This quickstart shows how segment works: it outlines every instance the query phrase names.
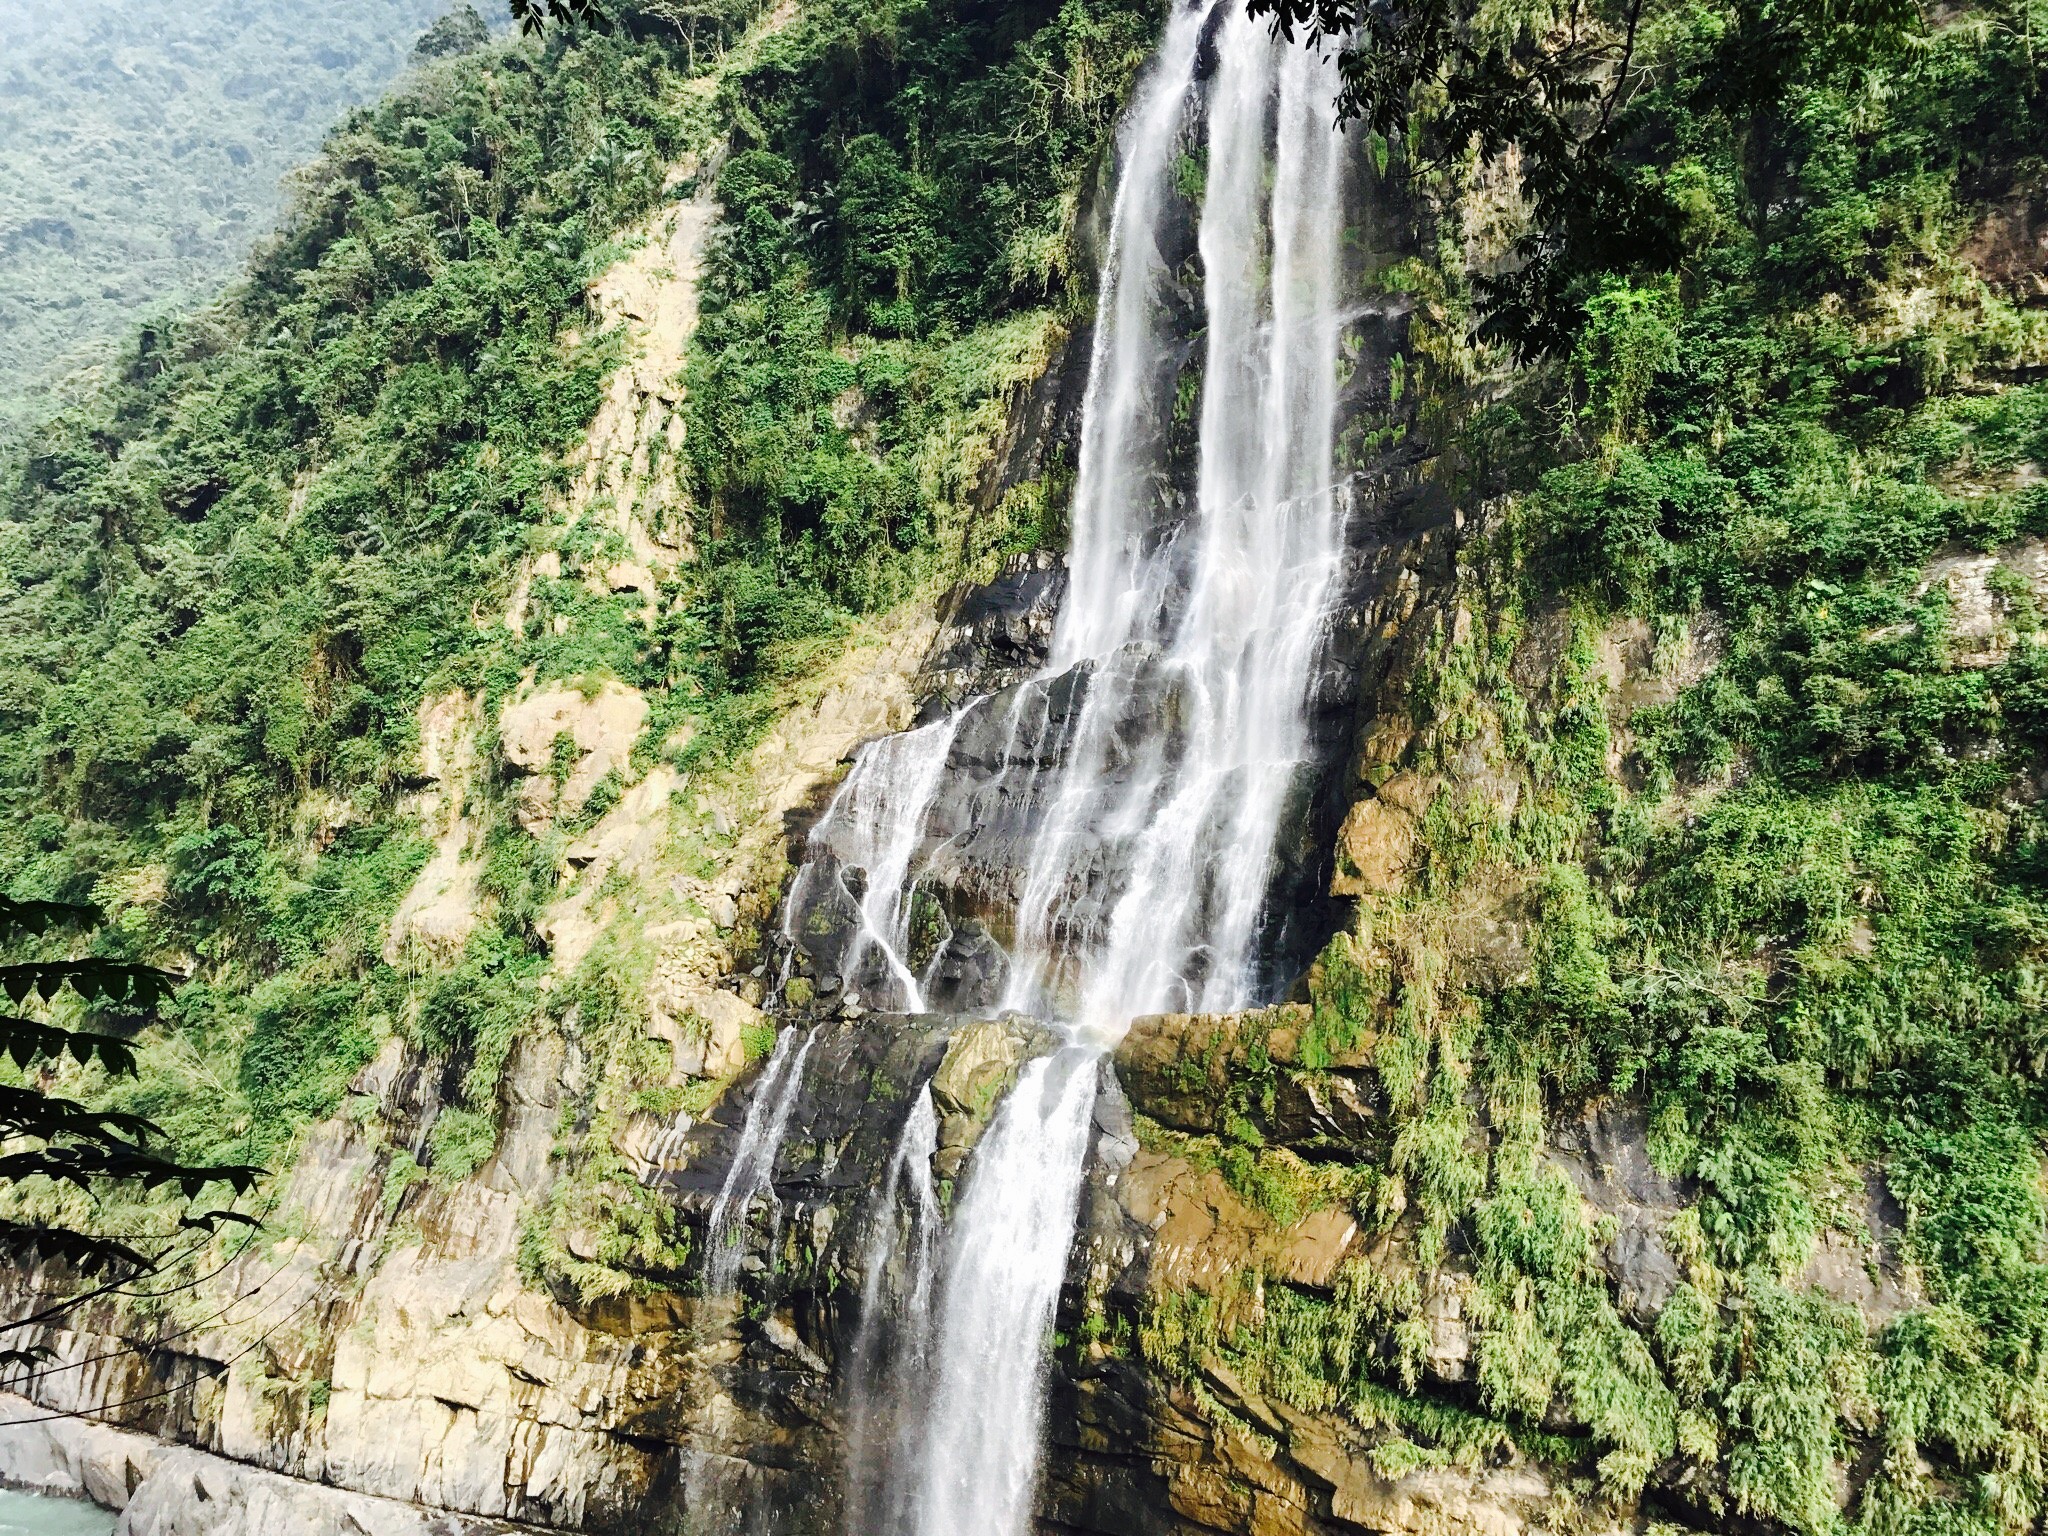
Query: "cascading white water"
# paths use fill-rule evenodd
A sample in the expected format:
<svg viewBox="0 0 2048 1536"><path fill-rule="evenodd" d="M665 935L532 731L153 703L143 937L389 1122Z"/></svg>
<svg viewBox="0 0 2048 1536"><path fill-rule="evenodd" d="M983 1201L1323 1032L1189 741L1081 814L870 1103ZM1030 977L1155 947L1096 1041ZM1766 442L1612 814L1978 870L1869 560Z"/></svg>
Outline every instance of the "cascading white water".
<svg viewBox="0 0 2048 1536"><path fill-rule="evenodd" d="M906 1119L874 1210L863 1256L861 1314L847 1372L848 1447L844 1529L848 1536L867 1536L903 1530L909 1502L901 1472L917 1450L910 1434L919 1421L912 1411L926 1371L942 1216L932 1176L932 1162L938 1146L938 1121L929 1085L920 1090Z"/></svg>
<svg viewBox="0 0 2048 1536"><path fill-rule="evenodd" d="M1146 485L1165 411L1158 228L1178 162L1213 4L1183 7L1173 17L1150 79L1129 116L1085 417L1067 598L1047 673L1091 667L1087 692L1024 886L1012 956L1010 1005L1060 1014L1098 1046L1137 1013L1169 1007L1228 1008L1250 1000L1256 929L1283 802L1310 751L1305 696L1344 548L1332 472L1338 362L1342 144L1328 116L1337 84L1330 62L1274 43L1228 0L1207 91L1207 181L1199 235L1208 323L1195 518L1166 529ZM1027 1525L1038 1451L1044 1343L1071 1238L1093 1093L1093 1072L1052 1059L1025 1072L977 1156L949 1249L937 1369L914 1529L922 1536L1010 1536ZM1121 893L1077 892L1071 871L1085 843L1123 845Z"/></svg>
<svg viewBox="0 0 2048 1536"><path fill-rule="evenodd" d="M748 1110L737 1149L706 1226L706 1242L709 1249L705 1286L710 1295L729 1295L735 1287L744 1251L738 1228L746 1220L755 1201L764 1195L773 1202L772 1172L801 1088L805 1064L816 1038L816 1030L805 1033L799 1045L795 1029L785 1029L778 1038Z"/></svg>
<svg viewBox="0 0 2048 1536"><path fill-rule="evenodd" d="M911 1485L915 1501L904 1523L888 1529L922 1536L1005 1536L1022 1530L1029 1514L1038 1460L1044 1397L1044 1352L1074 1226L1096 1087L1096 1052L1071 1048L1027 1064L985 1138L958 1209L948 1250L935 1355Z"/></svg>
<svg viewBox="0 0 2048 1536"><path fill-rule="evenodd" d="M942 779L949 749L958 730L960 716L955 714L913 731L879 739L864 746L820 823L824 829L850 828L857 837L866 885L857 906L858 926L840 964L851 980L871 954L880 959L905 1011L923 1011L921 981L907 962L913 888L907 877L922 840L925 816ZM817 862L807 862L796 875L784 904L784 942L791 954L795 951L794 921L805 909L811 886L823 877Z"/></svg>
<svg viewBox="0 0 2048 1536"><path fill-rule="evenodd" d="M1120 171L1097 310L1068 557L1069 587L1045 668L1007 700L976 699L949 719L866 749L812 839L812 857L792 888L789 937L805 900L832 881L856 909L840 966L849 986L860 967L902 1007L921 1007L930 983L909 960L913 902L947 841L931 830L970 711L1004 707L1010 735L996 777L1014 772L1020 740L1059 727L1029 789L1030 846L1013 883L985 879L978 889L1014 891L1004 1008L1059 1021L1073 1043L1025 1068L975 1154L950 1231L930 1344L902 1338L898 1347L930 1353L914 1460L880 1497L876 1536L1018 1536L1028 1525L1039 1450L1047 1337L1074 1229L1101 1051L1140 1013L1241 1007L1255 999L1259 932L1284 810L1312 756L1307 704L1316 656L1339 585L1345 531L1332 471L1340 361L1344 138L1331 125L1338 78L1331 60L1274 40L1233 0L1178 2L1119 134ZM1197 228L1205 338L1192 503L1167 493L1167 431L1180 385L1170 311L1185 274L1168 250L1193 160L1204 180Z"/></svg>
<svg viewBox="0 0 2048 1536"><path fill-rule="evenodd" d="M1339 356L1343 138L1330 125L1338 78L1330 60L1274 40L1238 6L1202 0L1177 8L1126 123L1083 417L1067 593L1046 667L1007 702L1012 738L1044 721L1054 687L1077 672L1087 680L1077 715L1037 797L1044 807L1020 879L1002 1008L1116 1033L1127 1019L1153 1010L1231 1008L1253 994L1257 931L1282 810L1311 752L1305 695L1345 549L1332 469ZM822 884L860 873L840 968L848 983L865 968L887 995L866 1001L914 1012L925 1006L925 978L909 959L914 890L938 851L929 819L948 782L948 754L980 698L936 723L867 746L817 829L786 906L786 940ZM1167 288L1179 280L1160 248L1192 147L1206 154L1199 234L1206 327L1194 509L1183 517L1160 492L1163 423L1174 410L1174 347L1163 329Z"/></svg>
<svg viewBox="0 0 2048 1536"><path fill-rule="evenodd" d="M1073 524L1097 559L1073 559L1072 588L1055 636L1052 668L1095 663L1053 816L1041 837L1025 889L1008 1005L1024 1011L1058 1011L1086 1027L1113 1032L1146 1011L1238 1007L1250 996L1257 921L1283 801L1310 752L1305 692L1344 550L1332 479L1341 258L1341 142L1329 123L1336 80L1329 62L1275 42L1234 5L1215 40L1217 68L1208 93L1207 187L1199 234L1208 322L1195 519L1161 540L1150 507L1130 493L1135 475L1088 415ZM1142 227L1117 231L1104 309L1118 328L1136 318L1143 344L1098 339L1096 361L1114 366L1089 400L1104 412L1164 411L1167 401L1138 398L1160 346L1153 302L1129 317L1130 291L1160 282L1156 252ZM1097 839L1122 845L1123 891L1077 914L1070 872L1078 847ZM1162 144L1131 143L1125 184L1172 175L1177 123L1168 118ZM1140 710L1164 717L1135 738L1129 723ZM1046 987L1063 970L1071 976L1064 1000ZM1187 595L1175 606L1158 600L1184 583Z"/></svg>

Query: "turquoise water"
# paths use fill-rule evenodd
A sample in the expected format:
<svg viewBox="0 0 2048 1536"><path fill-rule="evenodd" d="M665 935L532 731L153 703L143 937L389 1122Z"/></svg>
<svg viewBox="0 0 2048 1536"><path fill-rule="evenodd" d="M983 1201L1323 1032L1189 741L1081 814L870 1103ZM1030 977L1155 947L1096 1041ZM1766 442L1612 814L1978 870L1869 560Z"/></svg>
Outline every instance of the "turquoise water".
<svg viewBox="0 0 2048 1536"><path fill-rule="evenodd" d="M77 1500L43 1497L0 1489L0 1536L109 1536L116 1516L92 1504Z"/></svg>

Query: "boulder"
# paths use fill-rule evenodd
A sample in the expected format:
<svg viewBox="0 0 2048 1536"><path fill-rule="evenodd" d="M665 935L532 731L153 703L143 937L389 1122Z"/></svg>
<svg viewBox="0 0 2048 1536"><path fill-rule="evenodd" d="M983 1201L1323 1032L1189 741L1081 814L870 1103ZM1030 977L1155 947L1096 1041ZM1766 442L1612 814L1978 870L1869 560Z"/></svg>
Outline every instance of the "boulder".
<svg viewBox="0 0 2048 1536"><path fill-rule="evenodd" d="M1021 1018L971 1022L953 1033L939 1067L929 1084L940 1121L940 1151L937 1166L941 1177L954 1177L986 1130L998 1103L1014 1082L1023 1063L1058 1046L1058 1037L1043 1027Z"/></svg>
<svg viewBox="0 0 2048 1536"><path fill-rule="evenodd" d="M1416 826L1414 818L1385 799L1375 797L1357 801L1347 813L1339 831L1337 865L1330 887L1333 895L1396 894L1406 889L1415 858Z"/></svg>
<svg viewBox="0 0 2048 1536"><path fill-rule="evenodd" d="M114 1536L322 1536L512 1536L514 1528L500 1522L430 1510L393 1500L355 1493L256 1469L180 1446L158 1451L152 1472L132 1494L115 1528Z"/></svg>
<svg viewBox="0 0 2048 1536"><path fill-rule="evenodd" d="M528 776L520 791L520 817L531 831L547 824L555 815L579 810L606 774L625 770L648 714L647 701L637 690L608 679L591 695L564 683L525 689L504 706L497 725L504 758ZM559 787L554 782L556 742L566 736L574 745L575 757Z"/></svg>

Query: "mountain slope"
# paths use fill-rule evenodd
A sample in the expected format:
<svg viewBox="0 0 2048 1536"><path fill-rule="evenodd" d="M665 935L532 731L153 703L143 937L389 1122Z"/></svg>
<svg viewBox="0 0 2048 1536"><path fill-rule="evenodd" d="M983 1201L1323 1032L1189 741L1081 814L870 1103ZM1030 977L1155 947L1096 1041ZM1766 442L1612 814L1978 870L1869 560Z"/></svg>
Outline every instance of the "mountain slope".
<svg viewBox="0 0 2048 1536"><path fill-rule="evenodd" d="M194 971L137 1087L65 1081L165 1120L193 1156L261 1158L276 1170L268 1229L219 1282L155 1315L108 1306L47 1338L71 1375L11 1377L53 1406L94 1410L170 1387L133 1422L296 1478L560 1527L830 1529L874 1207L907 1106L931 1088L943 1179L965 1172L993 1104L1042 1035L1013 1024L878 1018L793 959L776 903L791 849L859 743L1036 665L1057 583L1109 129L1157 18L1149 5L820 4L753 13L695 67L656 4L620 36L504 46L434 69L333 140L283 238L224 303L138 337L116 378L35 436L0 525L0 874L26 893L97 896L116 916L108 942ZM1722 18L1689 0L1652 18L1653 86L1628 107L1629 153L1686 211L1681 269L1593 274L1585 323L1563 356L1519 360L1482 340L1472 299L1522 215L1496 166L1357 161L1375 196L1348 249L1370 280L1340 446L1362 551L1330 655L1351 672L1326 949L1288 1004L1240 1016L1139 1020L1103 1083L1088 1190L1051 1351L1055 1411L1040 1508L1053 1527L1128 1534L1513 1531L2028 1532L2048 1509L2041 1072L2048 314L2039 269L2048 92L2024 11L1947 15L1907 57L1812 63L1781 119L1731 122L1714 100ZM736 1297L703 1292L703 1242L783 1021L812 1044ZM276 1271L315 1322L219 1309ZM1206 170L1192 153L1175 178L1176 233L1191 229ZM50 1274L10 1277L22 1311Z"/></svg>
<svg viewBox="0 0 2048 1536"><path fill-rule="evenodd" d="M407 63L416 38L447 8L443 0L288 0L254 4L172 4L165 0L90 0L58 8L10 0L0 10L0 262L0 430L21 425L61 371L130 333L139 317L174 313L228 278L272 227L287 173L302 162L344 110L376 96Z"/></svg>

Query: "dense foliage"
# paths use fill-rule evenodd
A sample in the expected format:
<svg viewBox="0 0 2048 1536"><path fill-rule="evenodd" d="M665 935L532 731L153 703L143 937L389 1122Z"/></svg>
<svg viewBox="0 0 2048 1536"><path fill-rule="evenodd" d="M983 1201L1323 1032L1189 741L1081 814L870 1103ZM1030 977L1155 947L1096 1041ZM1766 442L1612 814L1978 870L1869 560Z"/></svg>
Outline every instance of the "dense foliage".
<svg viewBox="0 0 2048 1536"><path fill-rule="evenodd" d="M1567 350L1602 275L1666 273L1683 255L1682 204L1646 166L1641 144L1644 93L1669 88L1661 30L1675 23L1689 33L1688 71L1680 90L1688 111L1735 126L1774 119L1799 94L1843 72L1900 60L1921 31L1916 0L1717 0L1672 11L1642 1L1501 8L1451 0L1387 7L1354 0L1247 0L1281 34L1336 53L1343 82L1337 107L1341 119L1361 122L1383 146L1391 140L1412 165L1513 154L1530 217L1515 243L1513 262L1474 274L1484 332L1509 340L1525 356Z"/></svg>
<svg viewBox="0 0 2048 1536"><path fill-rule="evenodd" d="M1410 1240L1420 1271L1351 1267L1331 1289L1246 1276L1245 1295L1163 1298L1144 1342L1213 1413L1204 1358L1276 1400L1353 1415L1386 1472L1527 1453L1593 1500L1651 1498L1700 1528L2019 1533L2048 1514L2048 1216L2041 1187L2048 659L2039 609L2048 580L2048 342L2035 269L2048 99L2029 0L1957 14L1914 49L1872 57L1791 26L1769 114L1727 94L1729 15L1681 0L1633 14L1640 76L1599 148L1619 176L1670 211L1671 263L1579 250L1538 365L1470 349L1462 158L1406 166L1446 207L1442 259L1398 274L1418 301L1416 384L1451 430L1462 505L1489 509L1411 707L1419 744L1400 766L1437 780L1411 892L1372 898L1323 962L1295 1071L1369 1054L1387 1112L1375 1156L1315 1166L1262 1142L1278 1067L1250 1051L1214 1143L1176 1142L1279 1221L1333 1201ZM622 919L572 976L554 976L539 922L577 835L621 792L613 777L577 823L524 832L497 777L478 785L484 919L453 963L423 972L385 958L382 925L430 851L407 814L422 700L454 688L495 705L525 678L640 688L652 706L638 758L705 775L733 762L797 674L851 624L1003 551L1059 538L1058 475L991 496L985 481L1012 392L1055 358L1087 296L1073 269L1105 137L1157 17L1129 0L821 0L722 59L753 7L645 0L602 29L448 55L330 139L280 237L223 303L139 332L101 390L50 419L0 486L0 889L102 904L104 961L189 957L196 976L138 1042L141 1078L86 1081L96 1108L153 1116L191 1158L277 1161L389 1038L458 1064L429 1143L390 1158L384 1197L475 1170L491 1149L499 1074L522 1033L573 1026L620 1091L587 1110L565 1179L526 1235L528 1273L594 1293L677 1271L676 1231L636 1187L613 1136L630 1116L697 1107L642 1028L647 962ZM649 616L581 579L617 532L558 524L567 462L616 354L583 297L632 220L697 190L672 165L714 175L725 224L708 257L681 444L693 549ZM1623 1311L1599 1265L1608 1237L1545 1153L1545 1128L1610 1095L1644 1107L1651 1153L1688 1203L1660 1235L1684 1279L1654 1320ZM1917 1299L1877 1331L1808 1281L1820 1245L1867 1245L1873 1204L1899 1212L1884 1259ZM1469 1283L1474 1373L1457 1391L1428 1380L1427 1271L1443 1265ZM1621 708L1611 656L1619 634L1644 636L1684 680L1655 704ZM1513 980L1461 960L1470 913L1504 903L1526 941ZM524 559L533 622L501 623ZM1854 1463L1868 1480L1844 1509L1835 1468Z"/></svg>
<svg viewBox="0 0 2048 1536"><path fill-rule="evenodd" d="M984 507L969 527L958 515L988 451L947 426L1043 367L1079 294L1069 284L1075 221L1114 115L1150 40L1151 7L1126 0L934 5L894 0L888 4L814 4L726 89L737 134L717 188L727 214L691 384L690 462L712 512L708 532L719 577L707 615L729 685L749 679L775 647L827 629L837 613L888 603L941 561L1007 543L1029 547L1045 533L1043 506Z"/></svg>
<svg viewBox="0 0 2048 1536"><path fill-rule="evenodd" d="M2048 1508L2042 1343L2048 1332L2048 1261L2040 1180L2040 962L2048 921L2034 708L2042 641L2028 565L2048 524L2035 466L2048 457L2048 322L1995 246L2041 188L2048 83L2022 11L1967 17L1885 72L1814 69L1788 92L1785 114L1735 139L1692 106L1687 73L1713 57L1697 25L1671 28L1674 78L1641 102L1641 121L1689 207L1690 259L1676 284L1601 289L1575 353L1589 457L1536 479L1518 533L1531 574L1601 612L1717 626L1724 650L1710 676L1631 722L1636 791L1589 795L1599 894L1547 896L1537 979L1489 1012L1489 1054L1577 1092L1607 1084L1648 1094L1657 1157L1697 1182L1700 1264L1657 1328L1684 1451L1723 1470L1727 1506L1797 1530L1838 1527L1829 1458L1866 1445L1883 1465L1850 1517L1869 1530L2025 1530ZM1822 1232L1862 1227L1866 1163L1904 1214L1903 1248L1928 1301L1874 1340L1795 1284ZM1576 787L1561 729L1557 790ZM1716 1310L1724 1286L1748 1294L1747 1307Z"/></svg>
<svg viewBox="0 0 2048 1536"><path fill-rule="evenodd" d="M1382 1469L1486 1460L1519 1446L1592 1499L1637 1500L1703 1529L2023 1533L2048 1513L2048 1216L2043 1200L2042 971L2048 902L2040 785L2048 333L2037 269L2017 255L2040 225L2048 83L2024 6L1953 16L1917 50L1883 62L1817 47L1800 58L1776 115L1733 117L1715 94L1726 36L1716 9L1681 5L1644 12L1645 87L1629 106L1624 166L1682 211L1683 260L1669 275L1591 271L1559 365L1516 372L1458 431L1465 496L1503 509L1464 555L1457 602L1409 699L1418 743L1400 765L1434 786L1410 893L1372 897L1320 966L1307 1064L1363 1051L1391 1110L1385 1143L1357 1168L1309 1177L1260 1141L1258 1076L1240 1085L1249 1110L1218 1165L1269 1211L1348 1197L1368 1225L1405 1232L1421 1270L1357 1265L1330 1294L1268 1285L1258 1298L1169 1297L1148 1324L1148 1347L1199 1393L1189 1362L1220 1355L1257 1388L1380 1431ZM1604 1100L1641 1106L1654 1163L1684 1194L1653 1237L1680 1277L1659 1310L1624 1313L1610 1275L1615 1237L1545 1150L1548 1134ZM1475 1359L1465 1387L1426 1387L1430 1272L1463 1274ZM1472 912L1514 913L1520 948L1490 956ZM1411 279L1457 335L1457 274ZM1650 650L1649 682L1620 668L1631 644Z"/></svg>
<svg viewBox="0 0 2048 1536"><path fill-rule="evenodd" d="M692 132L670 52L625 38L590 37L539 52L509 46L427 67L400 93L344 123L305 177L295 213L240 287L216 307L140 332L105 390L47 423L29 442L0 523L0 779L7 802L0 863L17 891L99 901L114 917L99 943L113 956L196 955L200 975L172 1004L178 1035L150 1045L155 1070L110 1091L119 1107L156 1115L197 1154L273 1153L300 1117L324 1112L405 1006L408 981L380 959L380 923L425 856L417 832L391 811L416 743L415 706L429 683L518 667L474 621L478 602L509 585L511 560L562 478L562 453L590 417L609 354L605 339L566 337L613 230L660 195L664 167ZM309 802L319 836L304 841Z"/></svg>
<svg viewBox="0 0 2048 1536"><path fill-rule="evenodd" d="M0 429L26 426L31 400L56 382L59 369L126 337L140 314L167 313L203 297L238 267L278 213L282 178L313 151L341 111L378 93L405 65L416 38L448 7L445 0L84 0L60 7L10 0L0 6L0 397Z"/></svg>

